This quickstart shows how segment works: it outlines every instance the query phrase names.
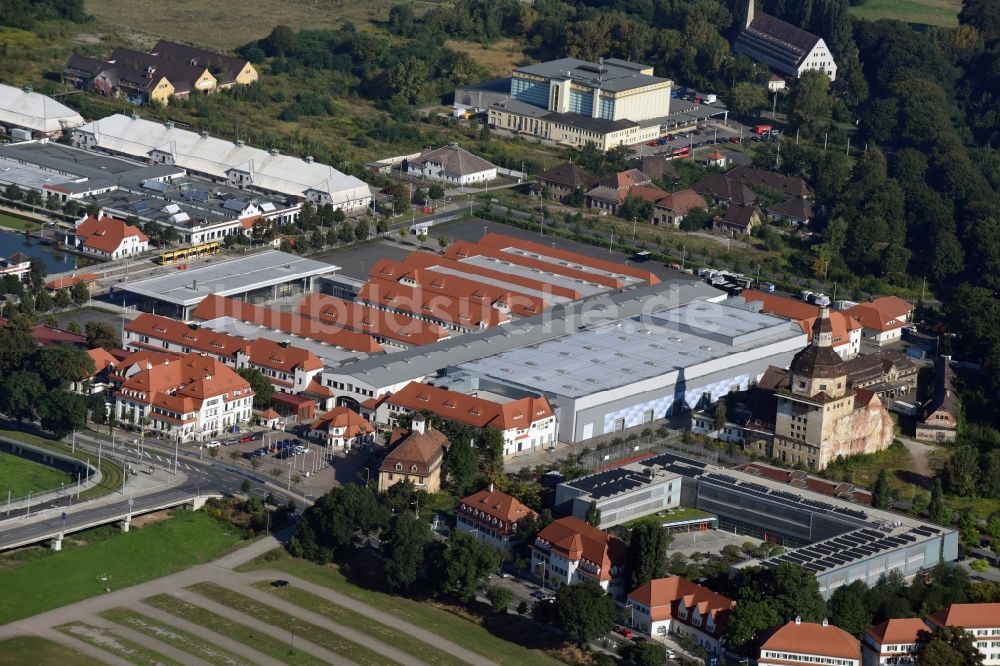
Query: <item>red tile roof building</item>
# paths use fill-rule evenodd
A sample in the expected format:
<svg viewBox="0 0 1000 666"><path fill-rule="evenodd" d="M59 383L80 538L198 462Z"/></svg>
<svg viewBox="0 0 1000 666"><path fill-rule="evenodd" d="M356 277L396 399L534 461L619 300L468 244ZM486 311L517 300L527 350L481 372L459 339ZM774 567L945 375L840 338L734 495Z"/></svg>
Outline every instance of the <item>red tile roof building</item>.
<svg viewBox="0 0 1000 666"><path fill-rule="evenodd" d="M514 497L493 489L493 485L463 499L456 510L456 528L460 531L471 535L479 541L487 543L498 550L507 551L515 538L518 523L530 517L537 517L537 514Z"/></svg>
<svg viewBox="0 0 1000 666"><path fill-rule="evenodd" d="M653 220L654 224L666 226L678 227L688 213L695 209L706 209L708 204L704 197L691 189L684 189L666 195L657 201L654 208Z"/></svg>
<svg viewBox="0 0 1000 666"><path fill-rule="evenodd" d="M857 319L863 327L862 336L864 341L874 345L881 346L896 341L901 337L902 329L910 317L914 307L909 303L895 296L888 296L873 299L867 302L860 303L846 310L847 314Z"/></svg>
<svg viewBox="0 0 1000 666"><path fill-rule="evenodd" d="M115 260L140 254L149 249L149 238L138 228L116 218L105 216L97 217L89 216L77 222L72 242L75 247L85 253L107 260Z"/></svg>
<svg viewBox="0 0 1000 666"><path fill-rule="evenodd" d="M797 618L771 632L761 645L757 666L815 666L819 664L834 666L861 666L861 643L849 633L824 621L822 624L803 622Z"/></svg>
<svg viewBox="0 0 1000 666"><path fill-rule="evenodd" d="M342 405L321 415L310 427L309 438L331 448L338 448L348 451L355 447L369 442L375 431L374 426L359 414Z"/></svg>
<svg viewBox="0 0 1000 666"><path fill-rule="evenodd" d="M134 364L115 394L115 415L118 422L138 427L144 418L149 418L148 430L162 433L170 439L182 442L207 440L224 433L231 427L251 419L253 392L248 382L220 361L205 355L191 353L178 358L162 358L155 365L151 359L136 368Z"/></svg>
<svg viewBox="0 0 1000 666"><path fill-rule="evenodd" d="M746 302L760 302L762 313L771 314L795 321L812 340L812 327L819 315L819 307L800 300L756 290L745 290L741 295ZM833 349L846 361L859 355L862 336L862 324L848 312L831 310L829 314L833 330Z"/></svg>
<svg viewBox="0 0 1000 666"><path fill-rule="evenodd" d="M125 326L125 338L123 342L127 348L136 351L143 349L172 352L180 354L195 352L207 354L236 369L248 367L255 368L265 375L278 391L298 394L306 390L323 370L323 363L313 352L300 347L263 338L250 340L205 328L193 327L170 318L144 313Z"/></svg>
<svg viewBox="0 0 1000 666"><path fill-rule="evenodd" d="M500 402L416 382L412 382L395 393L363 404L363 409L370 414L376 423L394 426L399 416L419 412L429 412L442 418L477 428L495 428L504 434L504 457L549 446L555 442L556 420L552 408L543 396L526 397L506 402Z"/></svg>
<svg viewBox="0 0 1000 666"><path fill-rule="evenodd" d="M311 292L299 304L298 311L300 315L351 331L370 335L381 344L407 348L430 344L449 337L449 333L442 327L401 312L392 312L354 301L348 301L335 297Z"/></svg>
<svg viewBox="0 0 1000 666"><path fill-rule="evenodd" d="M930 631L924 621L918 618L901 618L888 620L868 629L862 640L863 663L867 666L887 666L891 664L916 664L916 656L922 648Z"/></svg>
<svg viewBox="0 0 1000 666"><path fill-rule="evenodd" d="M417 415L412 418L411 430L407 431L400 429L393 432L390 438L389 451L379 468L378 491L383 492L397 483L409 481L419 490L434 493L440 491L441 473L444 453L449 445L447 437L439 431L429 426L423 416Z"/></svg>
<svg viewBox="0 0 1000 666"><path fill-rule="evenodd" d="M952 604L946 609L928 616L925 621L930 630L940 626L959 627L966 630L972 637L983 656L984 666L994 666L1000 663L1000 603L966 603L964 604Z"/></svg>
<svg viewBox="0 0 1000 666"><path fill-rule="evenodd" d="M729 611L735 606L735 602L702 586L677 576L649 581L629 594L625 604L631 613L630 626L649 636L686 636L710 654L718 653L720 640Z"/></svg>
<svg viewBox="0 0 1000 666"><path fill-rule="evenodd" d="M532 571L543 580L545 586L557 589L564 585L587 581L595 583L617 599L621 599L625 593L626 545L622 540L598 529L575 517L567 517L554 521L538 533L532 548Z"/></svg>

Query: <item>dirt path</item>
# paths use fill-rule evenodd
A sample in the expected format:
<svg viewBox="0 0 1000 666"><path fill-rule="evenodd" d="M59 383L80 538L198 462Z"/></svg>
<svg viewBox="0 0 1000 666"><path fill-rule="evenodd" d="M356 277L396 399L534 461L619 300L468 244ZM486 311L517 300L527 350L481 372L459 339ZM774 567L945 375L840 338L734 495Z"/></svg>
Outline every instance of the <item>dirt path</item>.
<svg viewBox="0 0 1000 666"><path fill-rule="evenodd" d="M910 455L912 468L910 471L925 477L932 480L936 472L930 465L930 456L935 447L929 444L917 441L907 437L896 436L903 443Z"/></svg>

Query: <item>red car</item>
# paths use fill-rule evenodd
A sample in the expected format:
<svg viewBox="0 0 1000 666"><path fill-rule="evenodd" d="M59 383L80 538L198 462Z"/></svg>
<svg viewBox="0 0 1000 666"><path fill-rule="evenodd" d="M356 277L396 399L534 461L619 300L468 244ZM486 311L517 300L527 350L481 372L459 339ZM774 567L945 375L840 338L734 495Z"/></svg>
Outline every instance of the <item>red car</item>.
<svg viewBox="0 0 1000 666"><path fill-rule="evenodd" d="M653 146L654 147L658 145L657 141L655 140L654 140L647 142L648 147L649 146Z"/></svg>
<svg viewBox="0 0 1000 666"><path fill-rule="evenodd" d="M740 138L737 136L731 136L733 137L729 137L728 141L731 143L740 143Z"/></svg>
<svg viewBox="0 0 1000 666"><path fill-rule="evenodd" d="M619 634L628 639L632 639L634 635L632 629L622 626L624 627L619 627L618 632Z"/></svg>
<svg viewBox="0 0 1000 666"><path fill-rule="evenodd" d="M245 435L241 437L240 436L239 441L241 443L247 443L253 441L253 437L249 435Z"/></svg>

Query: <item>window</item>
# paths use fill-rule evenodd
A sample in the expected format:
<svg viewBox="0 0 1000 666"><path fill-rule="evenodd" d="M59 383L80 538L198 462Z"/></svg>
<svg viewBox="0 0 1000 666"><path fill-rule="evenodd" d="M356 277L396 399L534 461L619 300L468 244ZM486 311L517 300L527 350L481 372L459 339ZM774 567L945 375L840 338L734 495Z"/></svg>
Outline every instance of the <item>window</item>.
<svg viewBox="0 0 1000 666"><path fill-rule="evenodd" d="M401 463L396 463L395 465L395 469L398 471L402 471L402 467Z"/></svg>

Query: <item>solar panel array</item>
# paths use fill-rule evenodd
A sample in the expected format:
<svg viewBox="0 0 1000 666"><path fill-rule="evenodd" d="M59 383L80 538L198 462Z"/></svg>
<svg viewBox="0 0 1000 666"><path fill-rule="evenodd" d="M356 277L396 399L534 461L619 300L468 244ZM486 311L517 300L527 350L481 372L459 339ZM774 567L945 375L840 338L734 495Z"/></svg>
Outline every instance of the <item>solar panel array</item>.
<svg viewBox="0 0 1000 666"><path fill-rule="evenodd" d="M650 478L645 474L621 468L617 468L586 476L571 482L571 486L589 493L595 499L602 499L649 484Z"/></svg>
<svg viewBox="0 0 1000 666"><path fill-rule="evenodd" d="M888 535L871 528L863 528L787 552L764 561L761 564L770 568L774 568L785 562L796 563L815 573L837 568L893 550L916 543L919 537L929 536L919 527L902 534Z"/></svg>

